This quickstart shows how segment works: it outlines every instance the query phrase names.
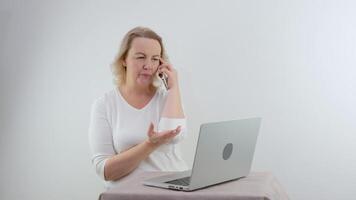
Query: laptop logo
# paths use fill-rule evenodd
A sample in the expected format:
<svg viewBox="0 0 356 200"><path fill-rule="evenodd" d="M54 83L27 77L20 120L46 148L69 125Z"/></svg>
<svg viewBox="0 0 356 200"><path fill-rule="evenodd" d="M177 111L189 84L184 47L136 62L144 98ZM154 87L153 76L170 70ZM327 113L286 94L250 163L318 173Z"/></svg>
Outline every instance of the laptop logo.
<svg viewBox="0 0 356 200"><path fill-rule="evenodd" d="M223 159L225 160L229 159L232 153L233 149L233 145L232 143L228 143L224 148L223 153Z"/></svg>

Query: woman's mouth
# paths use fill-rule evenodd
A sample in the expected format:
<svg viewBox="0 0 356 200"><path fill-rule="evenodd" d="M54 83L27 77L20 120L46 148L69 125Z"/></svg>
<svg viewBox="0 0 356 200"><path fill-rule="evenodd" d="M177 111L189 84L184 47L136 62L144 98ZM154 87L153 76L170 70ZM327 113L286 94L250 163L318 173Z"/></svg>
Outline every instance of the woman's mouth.
<svg viewBox="0 0 356 200"><path fill-rule="evenodd" d="M151 74L139 74L139 78L143 80L151 80L152 76Z"/></svg>
<svg viewBox="0 0 356 200"><path fill-rule="evenodd" d="M140 74L140 76L149 77L153 75L150 74Z"/></svg>

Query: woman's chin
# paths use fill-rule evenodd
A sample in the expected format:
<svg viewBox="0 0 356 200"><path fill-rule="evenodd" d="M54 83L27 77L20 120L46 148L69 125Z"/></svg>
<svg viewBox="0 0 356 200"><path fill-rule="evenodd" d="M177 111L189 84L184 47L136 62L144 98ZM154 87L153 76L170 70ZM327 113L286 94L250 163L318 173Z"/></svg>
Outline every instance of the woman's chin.
<svg viewBox="0 0 356 200"><path fill-rule="evenodd" d="M138 80L137 81L138 85L139 85L143 87L147 87L151 85L152 83L152 81L151 80L143 79L145 80L140 79Z"/></svg>

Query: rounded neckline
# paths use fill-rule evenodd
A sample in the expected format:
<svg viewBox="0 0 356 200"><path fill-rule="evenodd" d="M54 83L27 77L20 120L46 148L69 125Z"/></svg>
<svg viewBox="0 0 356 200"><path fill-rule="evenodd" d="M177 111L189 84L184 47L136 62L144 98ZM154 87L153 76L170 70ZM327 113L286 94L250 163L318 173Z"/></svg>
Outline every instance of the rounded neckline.
<svg viewBox="0 0 356 200"><path fill-rule="evenodd" d="M127 106L128 107L136 111L142 111L144 110L151 105L156 96L157 96L158 92L158 87L156 90L154 95L153 96L145 106L139 109L135 107L128 103L126 99L125 99L121 93L121 92L118 87L115 87L115 90L117 94L121 99Z"/></svg>

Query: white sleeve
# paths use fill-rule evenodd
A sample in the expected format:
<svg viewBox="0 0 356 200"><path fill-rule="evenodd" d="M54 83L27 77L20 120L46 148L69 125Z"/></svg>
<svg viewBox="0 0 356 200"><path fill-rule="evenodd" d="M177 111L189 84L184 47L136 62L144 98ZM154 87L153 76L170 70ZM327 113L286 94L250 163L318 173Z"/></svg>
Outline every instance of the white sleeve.
<svg viewBox="0 0 356 200"><path fill-rule="evenodd" d="M183 140L186 136L187 135L187 131L186 118L170 118L162 117L159 122L158 126L158 130L159 132L167 130L171 130L176 128L179 126L181 126L181 131L171 142L172 144L176 144Z"/></svg>
<svg viewBox="0 0 356 200"><path fill-rule="evenodd" d="M108 121L107 115L107 111L105 105L104 99L101 98L97 100L92 104L91 112L91 116L89 130L89 142L91 150L92 155L91 160L95 168L97 175L105 181L104 172L104 167L107 160L112 156L116 154L113 145L112 130Z"/></svg>

